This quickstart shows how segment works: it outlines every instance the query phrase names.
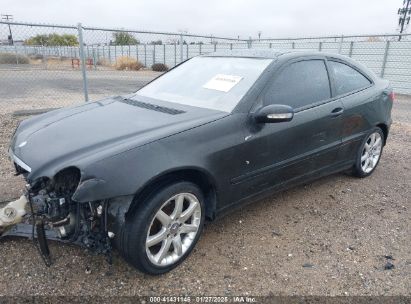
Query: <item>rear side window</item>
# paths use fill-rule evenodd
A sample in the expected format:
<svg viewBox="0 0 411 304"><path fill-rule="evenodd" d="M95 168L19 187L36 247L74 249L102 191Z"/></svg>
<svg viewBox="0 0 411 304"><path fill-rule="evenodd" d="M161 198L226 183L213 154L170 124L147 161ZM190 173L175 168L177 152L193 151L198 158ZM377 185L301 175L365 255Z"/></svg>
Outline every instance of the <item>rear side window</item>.
<svg viewBox="0 0 411 304"><path fill-rule="evenodd" d="M336 94L339 95L345 94L351 92L367 87L371 84L370 80L356 70L345 64L339 62L333 61L329 61L329 65L334 75L334 79L336 91Z"/></svg>
<svg viewBox="0 0 411 304"><path fill-rule="evenodd" d="M283 104L288 105L294 108L298 108L331 98L329 79L324 60L306 60L293 63L289 65L275 78L266 95L265 96L265 104Z"/></svg>

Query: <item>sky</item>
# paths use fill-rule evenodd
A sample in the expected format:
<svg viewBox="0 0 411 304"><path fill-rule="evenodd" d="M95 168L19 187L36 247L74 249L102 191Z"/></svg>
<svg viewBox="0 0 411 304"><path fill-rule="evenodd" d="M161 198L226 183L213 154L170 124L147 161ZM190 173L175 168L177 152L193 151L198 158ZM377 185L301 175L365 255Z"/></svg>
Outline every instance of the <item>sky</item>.
<svg viewBox="0 0 411 304"><path fill-rule="evenodd" d="M403 0L296 0L292 1L278 0L209 0L205 1L191 0L123 0L108 1L86 0L0 0L0 14L14 14L14 20L35 23L76 24L80 22L85 25L90 26L173 32L184 30L190 33L208 35L246 38L251 37L256 38L260 30L262 38L276 38L332 35L396 33L398 20L397 11Z"/></svg>

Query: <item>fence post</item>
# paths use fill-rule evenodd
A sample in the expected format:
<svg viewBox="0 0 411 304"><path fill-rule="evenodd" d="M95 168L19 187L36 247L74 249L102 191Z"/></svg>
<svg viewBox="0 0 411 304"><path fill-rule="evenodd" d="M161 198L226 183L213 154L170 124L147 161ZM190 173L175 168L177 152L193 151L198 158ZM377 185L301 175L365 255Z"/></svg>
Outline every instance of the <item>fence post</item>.
<svg viewBox="0 0 411 304"><path fill-rule="evenodd" d="M292 49L295 49L295 42L293 40L292 45Z"/></svg>
<svg viewBox="0 0 411 304"><path fill-rule="evenodd" d="M139 60L139 53L138 44L136 44L136 58L138 62Z"/></svg>
<svg viewBox="0 0 411 304"><path fill-rule="evenodd" d="M385 71L388 55L390 45L390 41L388 40L387 39L386 44L384 55L382 67L380 76L383 77L384 77Z"/></svg>
<svg viewBox="0 0 411 304"><path fill-rule="evenodd" d="M247 42L247 45L250 50L252 47L252 41L251 36L250 36Z"/></svg>
<svg viewBox="0 0 411 304"><path fill-rule="evenodd" d="M78 27L77 25L78 30L79 46L81 65L82 72L83 86L84 96L86 103L89 99L88 94L88 87L86 71L85 60L84 48L83 35L83 31L81 23L78 23Z"/></svg>
<svg viewBox="0 0 411 304"><path fill-rule="evenodd" d="M321 52L322 51L323 43L321 40L319 43L319 51Z"/></svg>
<svg viewBox="0 0 411 304"><path fill-rule="evenodd" d="M354 44L354 41L352 41L350 42L349 57L352 57Z"/></svg>
<svg viewBox="0 0 411 304"><path fill-rule="evenodd" d="M19 64L19 60L17 48L15 44L14 43L14 47L16 59L16 64L18 65Z"/></svg>
<svg viewBox="0 0 411 304"><path fill-rule="evenodd" d="M177 64L177 56L176 52L177 48L176 46L176 42L174 42L174 66L178 65Z"/></svg>
<svg viewBox="0 0 411 304"><path fill-rule="evenodd" d="M184 44L183 36L184 35L180 34L180 62L183 62L183 42Z"/></svg>
<svg viewBox="0 0 411 304"><path fill-rule="evenodd" d="M95 71L97 69L97 65L95 64L97 64L97 60L98 56L96 54L96 50L93 46L92 50L93 58L93 63Z"/></svg>
<svg viewBox="0 0 411 304"><path fill-rule="evenodd" d="M144 47L144 66L147 67L147 46L146 48L147 44L145 42Z"/></svg>
<svg viewBox="0 0 411 304"><path fill-rule="evenodd" d="M44 45L42 45L41 48L41 53L43 56L42 62L44 63L44 67L46 71L47 69L47 57L45 52Z"/></svg>
<svg viewBox="0 0 411 304"><path fill-rule="evenodd" d="M342 34L341 37L339 45L338 53L341 54L342 50L343 41L344 37Z"/></svg>
<svg viewBox="0 0 411 304"><path fill-rule="evenodd" d="M156 44L154 44L153 47L153 52L152 57L153 55L153 60L152 64L155 64L156 62Z"/></svg>

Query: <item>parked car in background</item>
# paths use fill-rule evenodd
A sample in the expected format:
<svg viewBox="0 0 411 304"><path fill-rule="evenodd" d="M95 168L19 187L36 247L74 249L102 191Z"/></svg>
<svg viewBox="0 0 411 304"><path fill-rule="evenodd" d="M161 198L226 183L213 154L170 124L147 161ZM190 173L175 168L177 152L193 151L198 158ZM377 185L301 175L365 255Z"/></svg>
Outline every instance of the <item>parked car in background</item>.
<svg viewBox="0 0 411 304"><path fill-rule="evenodd" d="M38 234L44 229L58 230L58 238L110 255L112 243L130 264L146 273L161 274L173 269L187 257L199 239L206 218L210 220L240 205L304 182L337 172L350 170L355 176L366 177L376 169L389 133L394 94L388 81L379 78L363 66L344 56L315 52L300 52L243 50L205 55L191 59L162 75L132 95L110 98L48 113L23 121L14 134L9 152L18 173L24 175L28 183L27 201L36 211Z"/></svg>

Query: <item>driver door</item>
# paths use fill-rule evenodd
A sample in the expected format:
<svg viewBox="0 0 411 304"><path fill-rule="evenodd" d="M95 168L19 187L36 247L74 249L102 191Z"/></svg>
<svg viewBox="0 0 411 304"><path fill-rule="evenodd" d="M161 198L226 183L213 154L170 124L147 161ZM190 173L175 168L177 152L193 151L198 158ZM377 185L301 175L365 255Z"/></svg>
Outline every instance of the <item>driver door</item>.
<svg viewBox="0 0 411 304"><path fill-rule="evenodd" d="M261 192L269 188L281 187L292 181L298 181L307 177L315 172L333 165L336 161L342 138L342 120L343 106L340 100L332 100L331 88L325 61L323 58L305 59L288 62L276 75L263 93L260 100L255 106L253 112L264 106L272 104L283 104L291 106L295 112L292 120L288 122L258 124L251 121L244 130L243 154L246 158L247 168L243 175L236 177L232 181L237 187L242 196L246 196Z"/></svg>

